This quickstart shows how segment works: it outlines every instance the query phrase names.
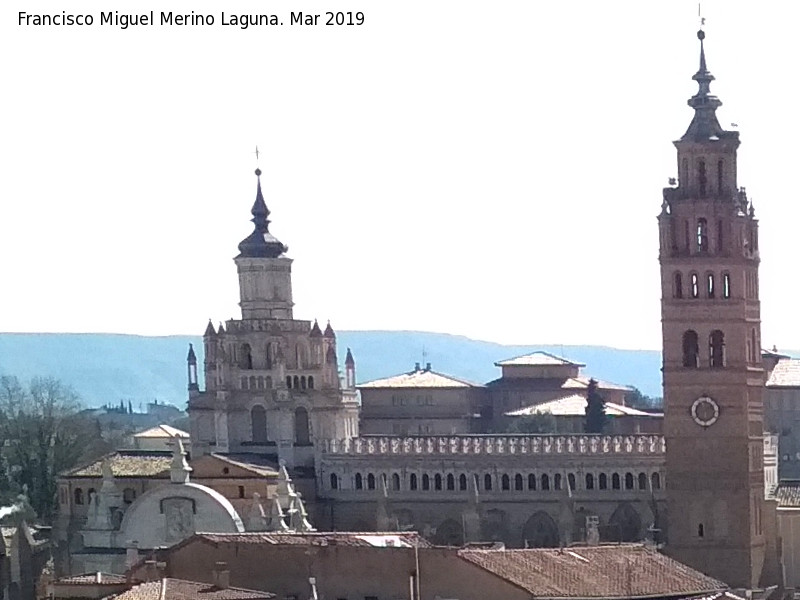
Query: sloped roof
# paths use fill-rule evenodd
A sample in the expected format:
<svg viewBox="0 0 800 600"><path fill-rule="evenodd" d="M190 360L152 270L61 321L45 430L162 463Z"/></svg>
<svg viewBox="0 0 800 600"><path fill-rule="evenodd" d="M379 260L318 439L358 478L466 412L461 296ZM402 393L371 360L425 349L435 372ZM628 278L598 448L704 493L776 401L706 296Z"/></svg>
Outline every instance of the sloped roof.
<svg viewBox="0 0 800 600"><path fill-rule="evenodd" d="M555 416L585 416L586 404L586 398L579 393L569 396L525 407L505 413L508 416L527 416L537 414L551 414ZM611 402L605 402L605 414L611 416L639 416L644 417L661 416Z"/></svg>
<svg viewBox="0 0 800 600"><path fill-rule="evenodd" d="M178 436L184 439L189 439L191 434L165 424L162 424L138 433L134 435L134 438L167 438L171 439Z"/></svg>
<svg viewBox="0 0 800 600"><path fill-rule="evenodd" d="M90 462L61 473L60 477L102 477L102 463L108 459L114 477L151 477L169 470L173 453L169 451L139 450L120 450Z"/></svg>
<svg viewBox="0 0 800 600"><path fill-rule="evenodd" d="M640 598L660 596L692 596L727 590L727 585L640 544L624 544L611 546L592 546L557 549L495 550L462 550L458 552L460 557L516 585L538 598L558 599L621 598Z"/></svg>
<svg viewBox="0 0 800 600"><path fill-rule="evenodd" d="M114 574L102 572L94 572L70 576L65 576L54 581L53 583L61 585L118 585L127 583L127 579L125 575Z"/></svg>
<svg viewBox="0 0 800 600"><path fill-rule="evenodd" d="M391 377L375 380L358 385L358 389L371 388L459 388L482 387L481 385L448 375L425 369L416 369L413 371L397 375Z"/></svg>
<svg viewBox="0 0 800 600"><path fill-rule="evenodd" d="M211 584L172 578L165 578L160 580L148 582L137 585L119 595L113 596L117 600L194 600L198 599L217 600L257 600L274 598L275 594L266 592L233 587L221 588Z"/></svg>
<svg viewBox="0 0 800 600"><path fill-rule="evenodd" d="M181 547L195 538L218 544L234 543L235 544L328 546L332 545L366 547L430 547L429 543L414 532L304 532L300 533L266 532L248 532L236 534L216 533L199 533L181 543Z"/></svg>
<svg viewBox="0 0 800 600"><path fill-rule="evenodd" d="M783 358L779 360L770 374L766 384L767 387L800 387L800 359L788 358Z"/></svg>
<svg viewBox="0 0 800 600"><path fill-rule="evenodd" d="M565 358L543 351L537 351L530 354L524 355L503 360L495 363L496 366L573 366L584 367L584 364L571 361Z"/></svg>

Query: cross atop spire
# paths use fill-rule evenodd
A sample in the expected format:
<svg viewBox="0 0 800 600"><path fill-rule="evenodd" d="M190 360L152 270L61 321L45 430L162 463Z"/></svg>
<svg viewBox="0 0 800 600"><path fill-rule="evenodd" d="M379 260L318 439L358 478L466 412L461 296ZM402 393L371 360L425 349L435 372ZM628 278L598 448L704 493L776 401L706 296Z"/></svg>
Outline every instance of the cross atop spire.
<svg viewBox="0 0 800 600"><path fill-rule="evenodd" d="M257 178L257 192L255 201L251 210L254 231L238 245L241 257L276 258L289 249L270 233L268 229L270 222L268 218L270 213L264 200L260 179L261 171L258 167L255 171Z"/></svg>

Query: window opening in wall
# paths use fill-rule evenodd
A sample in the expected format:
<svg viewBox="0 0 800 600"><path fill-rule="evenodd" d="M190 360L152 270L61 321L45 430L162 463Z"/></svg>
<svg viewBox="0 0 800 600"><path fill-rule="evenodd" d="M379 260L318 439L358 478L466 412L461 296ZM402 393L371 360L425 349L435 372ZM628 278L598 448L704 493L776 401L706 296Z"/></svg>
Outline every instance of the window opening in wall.
<svg viewBox="0 0 800 600"><path fill-rule="evenodd" d="M569 473L567 476L568 486L571 491L575 491L576 489L576 478L574 473Z"/></svg>
<svg viewBox="0 0 800 600"><path fill-rule="evenodd" d="M706 163L702 159L698 161L698 186L699 194L702 198L706 197L707 191L707 182Z"/></svg>
<svg viewBox="0 0 800 600"><path fill-rule="evenodd" d="M612 473L612 489L617 490L621 489L621 479L619 474L618 473L614 473L613 475Z"/></svg>
<svg viewBox="0 0 800 600"><path fill-rule="evenodd" d="M395 491L399 491L401 486L401 483L399 474L393 472L392 477L392 489Z"/></svg>
<svg viewBox="0 0 800 600"><path fill-rule="evenodd" d="M714 277L713 273L707 273L707 296L709 299L713 299L715 295Z"/></svg>
<svg viewBox="0 0 800 600"><path fill-rule="evenodd" d="M626 490L630 490L634 489L634 478L632 473L626 473L625 478L625 488Z"/></svg>
<svg viewBox="0 0 800 600"><path fill-rule="evenodd" d="M690 230L689 221L685 219L684 223L685 243L685 250L688 251L690 250Z"/></svg>
<svg viewBox="0 0 800 600"><path fill-rule="evenodd" d="M361 474L357 473L355 476L355 489L358 490L362 490L363 488L363 479Z"/></svg>
<svg viewBox="0 0 800 600"><path fill-rule="evenodd" d="M367 486L368 490L374 490L376 482L374 474L370 473L367 476Z"/></svg>
<svg viewBox="0 0 800 600"><path fill-rule="evenodd" d="M639 490L646 490L647 488L647 477L645 473L640 473L638 476L638 486Z"/></svg>
<svg viewBox="0 0 800 600"><path fill-rule="evenodd" d="M329 478L330 482L330 488L333 490L337 490L339 489L338 482L338 478L337 474L333 473L331 473Z"/></svg>
<svg viewBox="0 0 800 600"><path fill-rule="evenodd" d="M295 442L299 445L310 445L310 428L308 412L302 405L295 410Z"/></svg>
<svg viewBox="0 0 800 600"><path fill-rule="evenodd" d="M442 478L441 474L436 473L434 477L434 490L439 491L443 490L442 489Z"/></svg>
<svg viewBox="0 0 800 600"><path fill-rule="evenodd" d="M447 474L446 481L446 489L449 491L454 491L455 489L455 478L453 474Z"/></svg>
<svg viewBox="0 0 800 600"><path fill-rule="evenodd" d="M536 476L533 474L529 474L528 477L528 490L536 490Z"/></svg>
<svg viewBox="0 0 800 600"><path fill-rule="evenodd" d="M728 299L731 297L731 293L730 276L728 273L723 273L723 284L722 288L723 298Z"/></svg>
<svg viewBox="0 0 800 600"><path fill-rule="evenodd" d="M412 473L410 476L409 483L410 490L415 491L418 489L418 479L417 475Z"/></svg>
<svg viewBox="0 0 800 600"><path fill-rule="evenodd" d="M489 473L484 476L484 489L488 491L492 491L492 477Z"/></svg>
<svg viewBox="0 0 800 600"><path fill-rule="evenodd" d="M585 475L585 488L588 490L593 490L594 488L594 475L590 473Z"/></svg>
<svg viewBox="0 0 800 600"><path fill-rule="evenodd" d="M699 218L697 224L697 245L698 251L704 252L708 250L708 231L707 220L704 218Z"/></svg>
<svg viewBox="0 0 800 600"><path fill-rule="evenodd" d="M695 299L699 297L699 276L695 273L691 273L691 297Z"/></svg>
<svg viewBox="0 0 800 600"><path fill-rule="evenodd" d="M287 388L291 389L292 387L292 377L290 376L286 376L286 384Z"/></svg>
<svg viewBox="0 0 800 600"><path fill-rule="evenodd" d="M308 376L308 388L310 389L314 389L314 377L312 376Z"/></svg>
<svg viewBox="0 0 800 600"><path fill-rule="evenodd" d="M703 523L699 523L698 525L697 532L698 537L704 537L704 525Z"/></svg>
<svg viewBox="0 0 800 600"><path fill-rule="evenodd" d="M300 386L302 390L305 390L307 386L306 385L307 381L305 376L301 376L300 379Z"/></svg>
<svg viewBox="0 0 800 600"><path fill-rule="evenodd" d="M130 504L134 501L136 497L136 491L132 488L125 488L123 492L123 502L126 504Z"/></svg>
<svg viewBox="0 0 800 600"><path fill-rule="evenodd" d="M599 476L598 486L600 490L606 490L608 486L607 483L607 476L605 473L601 473Z"/></svg>
<svg viewBox="0 0 800 600"><path fill-rule="evenodd" d="M425 491L429 491L430 489L430 479L428 474L423 474L422 477L422 490Z"/></svg>
<svg viewBox="0 0 800 600"><path fill-rule="evenodd" d="M515 477L515 491L522 491L523 489L523 478L521 474L516 474Z"/></svg>
<svg viewBox="0 0 800 600"><path fill-rule="evenodd" d="M683 297L682 282L682 275L679 271L674 274L674 297L679 299Z"/></svg>
<svg viewBox="0 0 800 600"><path fill-rule="evenodd" d="M549 491L550 489L550 484L549 477L546 473L541 476L541 489L544 491Z"/></svg>
<svg viewBox="0 0 800 600"><path fill-rule="evenodd" d="M292 382L292 387L295 389L299 389L300 385L299 378L298 376L294 376Z"/></svg>
<svg viewBox="0 0 800 600"><path fill-rule="evenodd" d="M562 477L560 473L556 473L554 476L553 480L554 486L553 484L554 490L561 490L562 488Z"/></svg>
<svg viewBox="0 0 800 600"><path fill-rule="evenodd" d="M717 250L716 248L718 254L722 254L724 251L724 237L723 226L723 222L720 218L717 223Z"/></svg>
<svg viewBox="0 0 800 600"><path fill-rule="evenodd" d="M509 491L510 489L510 479L508 475L507 474L503 474L501 478L501 489L504 491Z"/></svg>
<svg viewBox="0 0 800 600"><path fill-rule="evenodd" d="M723 183L724 179L724 161L719 159L717 167L717 192L720 197L723 193L724 187Z"/></svg>
<svg viewBox="0 0 800 600"><path fill-rule="evenodd" d="M657 490L661 489L661 480L660 475L658 472L654 472L651 476L651 486L653 490Z"/></svg>
<svg viewBox="0 0 800 600"><path fill-rule="evenodd" d="M240 485L239 487L238 485L238 496L240 499L245 498L245 487Z"/></svg>
<svg viewBox="0 0 800 600"><path fill-rule="evenodd" d="M699 354L699 342L697 333L692 330L688 330L683 335L683 366L689 368L698 368L699 364L698 360Z"/></svg>
<svg viewBox="0 0 800 600"><path fill-rule="evenodd" d="M718 329L711 332L709 339L709 366L713 368L721 368L725 366L725 354L724 333Z"/></svg>
<svg viewBox="0 0 800 600"><path fill-rule="evenodd" d="M753 351L753 362L757 363L760 362L760 347L758 343L757 335L755 327L751 331L751 335Z"/></svg>
<svg viewBox="0 0 800 600"><path fill-rule="evenodd" d="M462 492L467 490L467 479L466 475L462 473L459 477L459 488Z"/></svg>
<svg viewBox="0 0 800 600"><path fill-rule="evenodd" d="M74 504L77 505L82 505L84 502L83 490L80 488L76 488L74 491Z"/></svg>
<svg viewBox="0 0 800 600"><path fill-rule="evenodd" d="M252 389L257 389L257 378L254 376L250 376L249 381L249 388Z"/></svg>

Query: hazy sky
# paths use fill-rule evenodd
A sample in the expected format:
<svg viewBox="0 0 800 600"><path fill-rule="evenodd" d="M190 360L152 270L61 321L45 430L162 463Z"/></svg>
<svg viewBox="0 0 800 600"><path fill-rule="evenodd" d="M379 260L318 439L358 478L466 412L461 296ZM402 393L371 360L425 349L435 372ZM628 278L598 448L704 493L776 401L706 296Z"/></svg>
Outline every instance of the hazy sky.
<svg viewBox="0 0 800 600"><path fill-rule="evenodd" d="M14 0L2 10L2 176L0 180L1 331L119 332L145 334L203 333L208 317L218 321L239 315L235 247L251 230L249 210L255 195L255 145L261 150L262 181L275 235L290 247L297 318L328 320L338 329L411 329L444 332L506 343L600 344L631 348L660 348L660 323L656 220L663 186L677 173L674 146L689 124L698 61L697 2L584 2L381 0L174 2L154 0L112 3L119 12L165 11L213 13L218 23L210 27L18 27L17 11L98 14L110 4L78 0L34 3ZM800 321L797 317L798 176L800 125L796 116L799 4L786 2L704 2L707 55L722 124L739 124L739 185L746 186L761 221L761 296L764 345L800 348ZM365 11L362 27L222 27L222 10L229 14L346 11Z"/></svg>

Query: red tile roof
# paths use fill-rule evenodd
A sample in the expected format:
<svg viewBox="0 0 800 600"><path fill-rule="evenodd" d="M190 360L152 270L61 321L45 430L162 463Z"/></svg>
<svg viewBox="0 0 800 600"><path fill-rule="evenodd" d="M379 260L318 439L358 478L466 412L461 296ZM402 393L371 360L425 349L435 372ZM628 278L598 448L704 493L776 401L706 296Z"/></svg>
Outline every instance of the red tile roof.
<svg viewBox="0 0 800 600"><path fill-rule="evenodd" d="M210 584L171 578L166 578L156 581L148 582L137 585L126 591L113 597L117 600L194 600L198 599L215 600L264 600L274 598L274 594L267 592L232 587L220 588Z"/></svg>
<svg viewBox="0 0 800 600"><path fill-rule="evenodd" d="M560 549L498 550L462 550L458 553L460 557L518 586L538 598L556 599L627 598L641 598L657 596L695 596L728 589L727 585L640 544L574 547Z"/></svg>
<svg viewBox="0 0 800 600"><path fill-rule="evenodd" d="M94 572L64 577L54 581L55 584L64 585L115 585L125 584L127 580L125 575L121 575L101 572Z"/></svg>
<svg viewBox="0 0 800 600"><path fill-rule="evenodd" d="M800 359L787 358L783 358L778 361L768 378L766 385L768 387L800 387Z"/></svg>

